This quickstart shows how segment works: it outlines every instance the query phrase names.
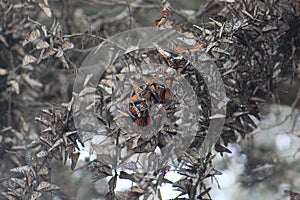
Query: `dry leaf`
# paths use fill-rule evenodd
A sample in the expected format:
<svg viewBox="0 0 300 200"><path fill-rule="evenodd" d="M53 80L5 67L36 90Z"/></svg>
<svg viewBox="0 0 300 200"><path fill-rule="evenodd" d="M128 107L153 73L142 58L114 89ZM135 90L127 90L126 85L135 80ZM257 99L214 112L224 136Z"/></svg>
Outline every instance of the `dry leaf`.
<svg viewBox="0 0 300 200"><path fill-rule="evenodd" d="M48 151L49 153L51 151L58 146L63 142L63 139L61 138L59 139L58 139Z"/></svg>
<svg viewBox="0 0 300 200"><path fill-rule="evenodd" d="M114 191L114 190L116 186L117 180L117 176L115 176L110 179L108 185L109 183L109 191Z"/></svg>
<svg viewBox="0 0 300 200"><path fill-rule="evenodd" d="M37 174L40 175L45 175L49 174L49 169L45 164L43 167L38 170Z"/></svg>
<svg viewBox="0 0 300 200"><path fill-rule="evenodd" d="M2 195L9 200L15 200L16 198L12 195L8 193L10 192L1 192Z"/></svg>
<svg viewBox="0 0 300 200"><path fill-rule="evenodd" d="M40 138L39 136L40 140L50 146L51 146L54 144L50 141L52 140L48 140L50 139L46 136L40 136Z"/></svg>
<svg viewBox="0 0 300 200"><path fill-rule="evenodd" d="M26 186L26 184L25 179L21 179L12 177L11 179L10 177L10 180L18 184L20 187L25 188Z"/></svg>
<svg viewBox="0 0 300 200"><path fill-rule="evenodd" d="M60 48L59 47L56 51L56 53L55 57L60 58L64 55L64 53L62 49Z"/></svg>
<svg viewBox="0 0 300 200"><path fill-rule="evenodd" d="M53 54L57 53L57 49L55 48L50 48L49 50L48 48L44 54L43 59L50 58L48 57L55 55Z"/></svg>
<svg viewBox="0 0 300 200"><path fill-rule="evenodd" d="M265 164L265 165L258 167L252 170L252 172L256 172L269 169L274 168L275 165L273 164Z"/></svg>
<svg viewBox="0 0 300 200"><path fill-rule="evenodd" d="M29 55L25 55L25 57L23 59L22 66L25 66L29 64L34 63L37 61L37 60L38 59L33 56Z"/></svg>
<svg viewBox="0 0 300 200"><path fill-rule="evenodd" d="M24 74L26 73L22 74L23 79L30 85L30 87L34 88L35 87L41 87L39 88L43 87L43 84L39 82L34 79L31 79L28 74Z"/></svg>
<svg viewBox="0 0 300 200"><path fill-rule="evenodd" d="M42 24L41 29L43 32L45 38L49 37L48 36L47 32L47 28L44 24L43 26Z"/></svg>
<svg viewBox="0 0 300 200"><path fill-rule="evenodd" d="M47 182L40 182L36 189L38 191L42 190L43 191L47 191L58 190L61 189L57 186L53 184L51 184Z"/></svg>
<svg viewBox="0 0 300 200"><path fill-rule="evenodd" d="M18 139L18 140L23 141L24 140L24 136L18 131L14 129L11 130Z"/></svg>
<svg viewBox="0 0 300 200"><path fill-rule="evenodd" d="M0 68L0 76L6 75L7 74L7 70L2 68Z"/></svg>
<svg viewBox="0 0 300 200"><path fill-rule="evenodd" d="M37 61L36 60L36 64L40 64L40 63L42 60L44 56L44 54L46 51L46 49L42 49L40 52L40 54Z"/></svg>
<svg viewBox="0 0 300 200"><path fill-rule="evenodd" d="M40 198L42 194L40 192L34 191L33 191L31 196L30 199L31 200L35 200L39 198L39 196Z"/></svg>
<svg viewBox="0 0 300 200"><path fill-rule="evenodd" d="M74 44L70 42L66 41L64 41L62 45L62 50L65 51L69 49L73 49L74 48Z"/></svg>
<svg viewBox="0 0 300 200"><path fill-rule="evenodd" d="M45 42L47 41L41 40L36 44L36 49L45 49L50 47L49 43Z"/></svg>
<svg viewBox="0 0 300 200"><path fill-rule="evenodd" d="M72 152L71 157L72 164L71 165L71 169L74 170L78 161L78 160L80 153L78 152L74 152L76 151Z"/></svg>
<svg viewBox="0 0 300 200"><path fill-rule="evenodd" d="M58 38L62 38L62 37L64 34L63 29L59 22L58 23L56 20L55 25L52 29L53 35L57 37Z"/></svg>
<svg viewBox="0 0 300 200"><path fill-rule="evenodd" d="M7 48L8 46L8 44L4 36L2 35L0 35L0 40Z"/></svg>
<svg viewBox="0 0 300 200"><path fill-rule="evenodd" d="M40 38L41 34L39 30L37 29L35 29L31 31L27 36L22 45L24 46L29 43L35 41L39 38Z"/></svg>
<svg viewBox="0 0 300 200"><path fill-rule="evenodd" d="M43 150L41 151L40 152L36 154L37 158L39 158L46 157L48 154L48 152Z"/></svg>
<svg viewBox="0 0 300 200"><path fill-rule="evenodd" d="M28 173L28 175L30 171L33 171L33 168L31 166L27 165L19 167L18 167L11 169L10 168L10 172L22 173L23 174Z"/></svg>
<svg viewBox="0 0 300 200"><path fill-rule="evenodd" d="M19 94L20 91L18 82L14 80L12 80L8 82L12 85L12 87L16 93L17 94Z"/></svg>
<svg viewBox="0 0 300 200"><path fill-rule="evenodd" d="M69 65L64 55L63 54L60 58L60 60L65 68L69 69Z"/></svg>
<svg viewBox="0 0 300 200"><path fill-rule="evenodd" d="M39 5L46 15L50 18L52 17L52 12L49 6L45 5L41 3L39 3Z"/></svg>

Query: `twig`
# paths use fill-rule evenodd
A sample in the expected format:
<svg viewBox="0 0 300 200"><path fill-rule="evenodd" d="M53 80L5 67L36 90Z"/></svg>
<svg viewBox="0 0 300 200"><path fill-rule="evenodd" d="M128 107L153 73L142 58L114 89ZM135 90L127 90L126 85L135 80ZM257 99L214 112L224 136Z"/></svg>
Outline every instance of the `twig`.
<svg viewBox="0 0 300 200"><path fill-rule="evenodd" d="M129 0L126 0L129 14L130 26L131 29L132 27L132 15L129 2L127 1Z"/></svg>
<svg viewBox="0 0 300 200"><path fill-rule="evenodd" d="M286 122L287 120L293 116L293 114L296 110L296 106L300 100L300 89L299 87L296 98L292 104L291 106L292 110L281 122L274 124L276 125L269 126L264 128L265 130L271 128L279 126ZM288 132L293 132L296 122L294 121L293 123L292 130ZM294 120L297 120L297 116L296 119Z"/></svg>
<svg viewBox="0 0 300 200"><path fill-rule="evenodd" d="M123 5L127 5L127 1L105 1L99 0L101 1L93 0L88 0L88 2L94 5L94 4L98 4L106 6L110 6Z"/></svg>

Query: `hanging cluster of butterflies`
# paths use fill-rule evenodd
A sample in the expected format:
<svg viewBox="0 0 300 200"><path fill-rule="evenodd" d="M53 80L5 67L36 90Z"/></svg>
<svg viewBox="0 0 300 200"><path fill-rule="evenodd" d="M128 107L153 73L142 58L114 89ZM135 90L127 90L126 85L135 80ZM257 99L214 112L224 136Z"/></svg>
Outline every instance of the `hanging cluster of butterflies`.
<svg viewBox="0 0 300 200"><path fill-rule="evenodd" d="M171 80L175 81L181 78L179 76L171 78L166 72L163 75L166 81L166 85L160 84L159 85L157 76L155 82L147 79L145 85L135 85L135 90L131 97L129 98L130 102L128 106L129 114L134 122L139 126L143 127L148 125L151 123L151 119L149 113L152 105L157 104L161 104L163 105L168 116L175 113L178 109L177 106L179 102L175 95L171 93L170 87L174 84ZM156 45L156 50L160 56L165 61L167 65L175 70L180 74L184 74L189 71L193 70L189 61L183 58L183 56L179 56L169 52ZM172 46L172 49L179 53L192 53L198 51L204 47L208 43L204 42L195 43L189 48L184 47L180 46ZM157 30L167 22L167 18L171 10L170 4L168 2L163 9L162 17L155 21L154 29Z"/></svg>
<svg viewBox="0 0 300 200"><path fill-rule="evenodd" d="M42 61L50 57L54 57L59 59L65 68L70 68L68 59L65 53L66 51L74 48L74 44L69 41L64 35L63 29L60 23L56 20L54 20L52 26L49 31L45 25L39 25L28 34L22 45L25 47L29 44L36 45L32 52L35 52L24 56L22 66L24 68L32 70L33 69L32 64L38 64ZM37 58L34 54L39 54Z"/></svg>
<svg viewBox="0 0 300 200"><path fill-rule="evenodd" d="M50 192L61 189L54 184L50 183L51 179L51 170L49 166L46 161L47 152L42 150L41 152L35 153L33 157L33 161L30 165L26 165L14 168L10 170L11 174L10 178L4 182L4 184L8 190L1 193L1 194L8 199L28 199L33 200L38 199L42 196L42 192Z"/></svg>
<svg viewBox="0 0 300 200"><path fill-rule="evenodd" d="M48 0L43 0L43 3L38 3L39 7L43 10L43 12L49 19L53 19L52 24L50 28L35 21L31 20L35 25L35 28L29 32L22 44L23 47L31 48L30 54L25 55L22 62L22 68L32 70L34 64L38 64L42 61L52 57L59 59L62 64L65 68L69 69L71 63L67 55L66 56L66 51L74 48L76 46L71 42L70 42L68 37L65 36L64 31L62 26L57 19L53 18L53 13L49 5Z"/></svg>
<svg viewBox="0 0 300 200"><path fill-rule="evenodd" d="M84 145L79 136L76 129L74 124L73 119L68 108L62 111L60 110L50 109L42 111L47 115L40 117L36 117L36 121L40 122L42 125L46 126L39 138L45 145L47 149L44 157L53 158L60 160L65 164L69 157L71 161L71 169L73 170L76 166L80 154L79 149L78 141L83 147Z"/></svg>
<svg viewBox="0 0 300 200"><path fill-rule="evenodd" d="M208 43L206 42L195 42L197 41L190 38L183 38L186 40L194 40L192 41L186 41L186 43L191 43L190 47L174 46L172 48L179 53L192 53L200 50ZM171 10L170 4L167 2L163 10L162 16L161 18L156 20L155 23L154 28L155 30L159 30L165 28L162 26L164 26L168 27L167 23L167 19ZM179 26L175 26L176 30L180 33L182 32L181 28ZM170 28L173 28L171 24Z"/></svg>
<svg viewBox="0 0 300 200"><path fill-rule="evenodd" d="M162 104L168 116L175 113L177 110L177 106L179 102L176 97L176 95L172 94L170 89L166 86L157 82L154 82L150 80L147 80L147 84L143 85L135 85L136 89L133 94L130 98L129 108L129 114L134 122L139 126L146 126L151 123L151 119L149 113L149 109L150 111L152 105L157 104ZM165 78L169 78L167 74L165 74ZM158 76L157 79L158 81Z"/></svg>

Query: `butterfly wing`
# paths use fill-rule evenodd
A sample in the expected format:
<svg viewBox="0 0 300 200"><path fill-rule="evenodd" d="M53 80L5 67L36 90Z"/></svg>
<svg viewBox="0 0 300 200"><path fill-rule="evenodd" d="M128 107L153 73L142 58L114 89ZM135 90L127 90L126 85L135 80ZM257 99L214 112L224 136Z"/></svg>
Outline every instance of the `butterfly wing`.
<svg viewBox="0 0 300 200"><path fill-rule="evenodd" d="M206 44L206 42L203 42L199 43L191 47L189 51L191 52L195 52L198 51L203 48Z"/></svg>

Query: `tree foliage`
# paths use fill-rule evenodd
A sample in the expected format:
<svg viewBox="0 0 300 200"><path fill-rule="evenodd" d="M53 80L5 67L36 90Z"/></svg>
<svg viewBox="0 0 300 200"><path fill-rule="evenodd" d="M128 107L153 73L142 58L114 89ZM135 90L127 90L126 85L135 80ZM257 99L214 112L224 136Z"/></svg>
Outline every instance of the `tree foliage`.
<svg viewBox="0 0 300 200"><path fill-rule="evenodd" d="M213 162L216 154L232 153L227 145L245 139L257 126L254 119L260 120L259 106L266 101L276 101L278 88L284 74L299 67L300 22L298 1L252 0L227 2L221 1L213 1L203 6L196 12L180 9L175 4L134 1L88 1L82 8L78 8L79 1L18 1L9 0L0 2L0 50L0 68L1 116L0 121L1 189L3 197L10 199L38 199L49 193L59 196L63 186L59 187L50 179L56 172L50 169L55 159L65 165L69 159L73 171L80 162L78 170L90 170L94 182L107 178L108 191L99 191L98 197L109 199L154 199L154 196L161 199L160 188L161 184L170 184L181 194L175 199L211 199L209 192L211 188L207 180L216 180L221 171L216 169ZM136 165L143 161L139 160L139 155L145 153L149 155L149 162L155 162L152 158L156 149L162 149L177 134L176 127L167 126L146 138L139 135L126 135L118 129L111 110L114 102L109 91L114 91L117 86L112 83L113 75L120 77L129 66L137 68L144 63L164 65L184 77L195 92L200 113L199 128L191 144L184 154L177 159L178 165L164 167L146 172L142 172L136 169ZM107 139L121 151L130 152L129 157L137 156L136 164L119 166L117 157L113 157L91 141L97 133L93 132L83 135L76 128L74 120L78 108L74 107L74 96L71 100L71 81L80 71L79 65L91 48L117 33L132 27L148 26L147 22L156 29L174 29L188 38L185 43L189 48L177 47L178 55L159 48L148 51L131 52L115 62L115 68L106 71L93 91L80 91L77 97L82 98L91 93L96 93L97 116L99 123L103 125ZM211 61L215 63L222 77L228 99L225 122L220 138L214 146L216 150L204 155L199 154L203 140L206 136L211 118L211 97L203 78L187 60L179 58L180 52L204 51L211 57ZM146 83L135 83L130 97L134 102L128 105L131 110L130 118L139 126L147 126L150 121L150 107L155 104L160 104L165 108L167 117L176 118L180 101L169 91L170 84L160 84L156 78ZM82 148L88 150L87 143L91 144L91 149L98 155L94 160L79 161ZM129 179L133 184L128 191L115 191L119 179ZM157 10L157 17L151 16L149 22L141 20L144 12L152 9ZM182 178L175 182L167 179L166 174L170 171L180 174ZM291 191L286 192L293 199L299 198L299 194ZM86 125L93 126L85 116L80 116L80 120L86 120ZM83 106L78 109L90 109Z"/></svg>

